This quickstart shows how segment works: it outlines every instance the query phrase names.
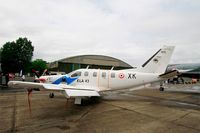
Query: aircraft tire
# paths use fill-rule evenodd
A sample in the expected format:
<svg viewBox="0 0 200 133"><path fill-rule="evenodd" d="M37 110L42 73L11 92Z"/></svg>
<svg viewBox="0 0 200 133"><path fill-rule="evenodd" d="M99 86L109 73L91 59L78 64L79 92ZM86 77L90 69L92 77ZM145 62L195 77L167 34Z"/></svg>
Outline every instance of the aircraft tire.
<svg viewBox="0 0 200 133"><path fill-rule="evenodd" d="M54 93L50 93L49 96L49 98L54 98Z"/></svg>
<svg viewBox="0 0 200 133"><path fill-rule="evenodd" d="M160 87L160 91L164 91L164 87Z"/></svg>

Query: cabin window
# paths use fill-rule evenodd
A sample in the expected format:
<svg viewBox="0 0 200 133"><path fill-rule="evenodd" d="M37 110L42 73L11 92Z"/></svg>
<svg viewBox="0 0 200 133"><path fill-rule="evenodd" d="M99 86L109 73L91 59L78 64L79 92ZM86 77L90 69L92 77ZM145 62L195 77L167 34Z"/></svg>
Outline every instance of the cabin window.
<svg viewBox="0 0 200 133"><path fill-rule="evenodd" d="M106 72L102 72L102 77L105 78L106 78Z"/></svg>
<svg viewBox="0 0 200 133"><path fill-rule="evenodd" d="M75 73L70 76L73 77L81 76L81 72L79 71L75 72Z"/></svg>
<svg viewBox="0 0 200 133"><path fill-rule="evenodd" d="M115 78L115 73L111 73L111 78Z"/></svg>
<svg viewBox="0 0 200 133"><path fill-rule="evenodd" d="M88 72L87 70L84 74L84 76L88 76Z"/></svg>
<svg viewBox="0 0 200 133"><path fill-rule="evenodd" d="M97 72L93 72L93 77L97 77Z"/></svg>

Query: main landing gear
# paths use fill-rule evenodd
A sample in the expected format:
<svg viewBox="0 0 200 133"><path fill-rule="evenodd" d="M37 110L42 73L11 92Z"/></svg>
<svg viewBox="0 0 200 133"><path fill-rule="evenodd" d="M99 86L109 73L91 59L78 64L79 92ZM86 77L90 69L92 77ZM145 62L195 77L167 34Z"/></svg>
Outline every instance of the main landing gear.
<svg viewBox="0 0 200 133"><path fill-rule="evenodd" d="M160 91L164 91L164 89L163 82L160 83L160 88L159 89Z"/></svg>
<svg viewBox="0 0 200 133"><path fill-rule="evenodd" d="M164 87L162 87L160 86L159 90L162 91L164 91Z"/></svg>
<svg viewBox="0 0 200 133"><path fill-rule="evenodd" d="M76 97L74 103L75 104L81 105L82 103L82 98L80 97Z"/></svg>
<svg viewBox="0 0 200 133"><path fill-rule="evenodd" d="M54 98L54 93L50 93L49 96L49 98Z"/></svg>

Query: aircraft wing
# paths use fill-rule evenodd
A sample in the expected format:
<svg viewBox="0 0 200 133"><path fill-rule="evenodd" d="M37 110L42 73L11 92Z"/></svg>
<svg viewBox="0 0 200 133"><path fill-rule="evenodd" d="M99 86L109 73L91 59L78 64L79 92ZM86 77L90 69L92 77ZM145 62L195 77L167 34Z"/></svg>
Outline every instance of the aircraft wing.
<svg viewBox="0 0 200 133"><path fill-rule="evenodd" d="M91 90L77 90L69 89L65 89L66 94L70 97L77 97L92 96L100 96L100 95L97 91Z"/></svg>
<svg viewBox="0 0 200 133"><path fill-rule="evenodd" d="M44 83L40 83L30 82L16 81L9 81L8 84L9 87L14 88L34 88L45 89L43 86Z"/></svg>
<svg viewBox="0 0 200 133"><path fill-rule="evenodd" d="M53 84L37 83L31 82L15 81L9 81L8 85L9 87L18 88L36 88L49 90L58 91L64 91L67 95L69 97L73 97L90 96L100 96L98 92L98 91L95 90L90 88L81 87L79 86L78 88L74 86L63 84L55 85L57 84Z"/></svg>
<svg viewBox="0 0 200 133"><path fill-rule="evenodd" d="M75 98L75 104L81 104L81 98L84 97L99 96L100 96L99 92L96 89L98 88L87 88L83 86L74 86L63 84L56 85L54 84L44 84L43 87L47 89L54 90L62 90L61 93L63 93L65 96L66 97L68 98L73 97Z"/></svg>
<svg viewBox="0 0 200 133"><path fill-rule="evenodd" d="M67 96L72 97L91 96L100 96L98 92L95 90L83 87L77 87L64 84L54 85L56 84L43 84L43 86L45 89L52 90L65 90L65 91L67 95Z"/></svg>

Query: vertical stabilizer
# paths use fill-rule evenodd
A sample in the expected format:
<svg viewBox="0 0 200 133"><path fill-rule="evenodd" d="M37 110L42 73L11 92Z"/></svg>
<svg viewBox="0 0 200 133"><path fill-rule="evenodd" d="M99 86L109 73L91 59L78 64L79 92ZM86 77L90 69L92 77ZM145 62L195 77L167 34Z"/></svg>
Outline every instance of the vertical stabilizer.
<svg viewBox="0 0 200 133"><path fill-rule="evenodd" d="M152 73L159 73L161 74L165 72L166 68L169 63L170 60L175 47L176 46L163 46L163 48L162 48L156 52L153 56L142 65L141 72Z"/></svg>

